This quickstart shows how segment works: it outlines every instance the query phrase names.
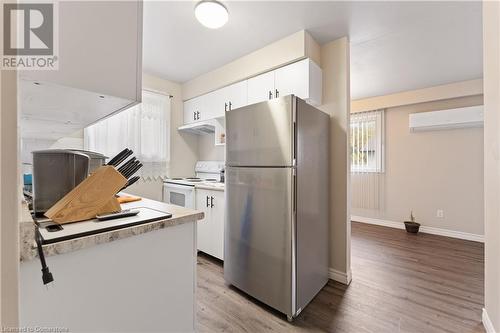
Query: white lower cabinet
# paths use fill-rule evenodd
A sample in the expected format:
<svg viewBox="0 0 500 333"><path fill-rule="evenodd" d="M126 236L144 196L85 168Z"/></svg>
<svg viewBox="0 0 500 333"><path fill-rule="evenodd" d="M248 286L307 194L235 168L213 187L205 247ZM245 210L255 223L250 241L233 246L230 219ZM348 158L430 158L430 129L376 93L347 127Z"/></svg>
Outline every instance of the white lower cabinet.
<svg viewBox="0 0 500 333"><path fill-rule="evenodd" d="M220 191L201 189L196 189L196 209L204 212L205 216L204 220L199 220L197 224L197 244L198 250L217 258L223 260L224 244L224 208L225 203L224 192Z"/></svg>

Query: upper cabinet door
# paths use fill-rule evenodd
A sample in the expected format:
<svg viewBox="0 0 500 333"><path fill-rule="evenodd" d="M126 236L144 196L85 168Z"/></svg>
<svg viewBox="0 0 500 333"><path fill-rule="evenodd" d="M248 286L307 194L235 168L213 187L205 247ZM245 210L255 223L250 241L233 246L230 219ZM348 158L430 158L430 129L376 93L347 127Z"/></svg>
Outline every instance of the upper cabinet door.
<svg viewBox="0 0 500 333"><path fill-rule="evenodd" d="M274 98L274 83L275 77L274 70L257 76L252 78L248 79L248 105L252 104L257 103L268 100Z"/></svg>
<svg viewBox="0 0 500 333"><path fill-rule="evenodd" d="M207 96L203 95L189 100L184 102L184 123L187 124L206 119L204 109L206 97Z"/></svg>
<svg viewBox="0 0 500 333"><path fill-rule="evenodd" d="M211 119L221 117L223 117L225 113L225 109L227 108L227 99L225 91L225 88L224 88L209 93L205 95L206 97L205 103L206 107L205 113L206 119Z"/></svg>
<svg viewBox="0 0 500 333"><path fill-rule="evenodd" d="M311 59L304 59L304 60L296 62L275 70L275 89L274 93L275 97L280 97L293 94L313 105L321 105L322 75L321 70Z"/></svg>
<svg viewBox="0 0 500 333"><path fill-rule="evenodd" d="M223 89L225 97L227 101L227 105L226 112L240 107L246 106L248 102L247 90L248 88L248 80L243 81L239 82L226 87Z"/></svg>
<svg viewBox="0 0 500 333"><path fill-rule="evenodd" d="M247 82L246 80L225 87L210 93L206 95L210 97L210 102L207 103L209 108L211 109L211 114L212 118L224 117L226 112L231 110L237 108L247 105Z"/></svg>
<svg viewBox="0 0 500 333"><path fill-rule="evenodd" d="M309 65L307 59L276 69L275 72L275 94L278 97L293 94L303 99L307 99L309 94L308 90L309 86L308 69Z"/></svg>

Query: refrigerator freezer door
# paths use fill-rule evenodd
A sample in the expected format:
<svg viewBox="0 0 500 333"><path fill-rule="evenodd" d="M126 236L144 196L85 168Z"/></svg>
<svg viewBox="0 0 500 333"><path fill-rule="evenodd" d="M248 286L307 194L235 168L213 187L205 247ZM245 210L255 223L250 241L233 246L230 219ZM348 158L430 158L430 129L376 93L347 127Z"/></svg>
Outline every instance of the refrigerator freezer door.
<svg viewBox="0 0 500 333"><path fill-rule="evenodd" d="M293 110L295 98L292 95L284 97L246 106L238 109L232 110L226 113L226 133L227 137L226 148L226 165L231 166L291 166L293 159Z"/></svg>
<svg viewBox="0 0 500 333"><path fill-rule="evenodd" d="M292 168L243 168L227 167L226 172L226 220L225 229L224 276L226 281L270 306L288 315L292 315L292 248Z"/></svg>

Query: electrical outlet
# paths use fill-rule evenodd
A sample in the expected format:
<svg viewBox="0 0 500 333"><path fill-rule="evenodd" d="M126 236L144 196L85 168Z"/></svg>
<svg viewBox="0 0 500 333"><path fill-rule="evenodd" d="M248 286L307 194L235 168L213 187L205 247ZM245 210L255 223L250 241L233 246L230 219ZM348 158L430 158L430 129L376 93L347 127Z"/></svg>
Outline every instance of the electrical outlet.
<svg viewBox="0 0 500 333"><path fill-rule="evenodd" d="M436 217L439 218L444 218L444 210L440 209L438 209L436 213Z"/></svg>

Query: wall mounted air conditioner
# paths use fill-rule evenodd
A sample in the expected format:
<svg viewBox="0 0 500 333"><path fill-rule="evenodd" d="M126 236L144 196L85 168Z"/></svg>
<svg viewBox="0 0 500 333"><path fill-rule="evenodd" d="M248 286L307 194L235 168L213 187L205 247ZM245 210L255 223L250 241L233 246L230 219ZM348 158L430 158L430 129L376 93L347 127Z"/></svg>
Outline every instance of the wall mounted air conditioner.
<svg viewBox="0 0 500 333"><path fill-rule="evenodd" d="M484 122L483 109L483 105L477 106L442 110L438 111L414 113L409 115L409 127L411 132L420 131L438 130L459 128L478 127L482 127Z"/></svg>

